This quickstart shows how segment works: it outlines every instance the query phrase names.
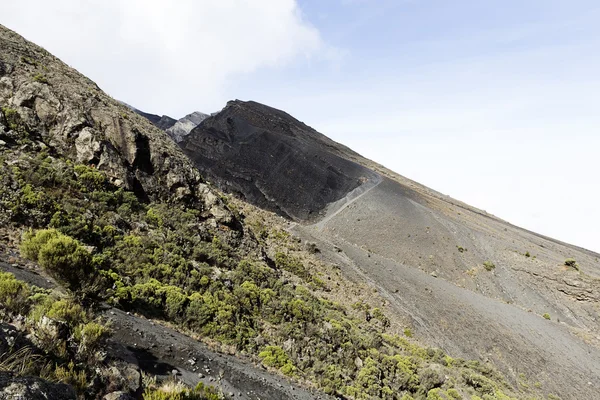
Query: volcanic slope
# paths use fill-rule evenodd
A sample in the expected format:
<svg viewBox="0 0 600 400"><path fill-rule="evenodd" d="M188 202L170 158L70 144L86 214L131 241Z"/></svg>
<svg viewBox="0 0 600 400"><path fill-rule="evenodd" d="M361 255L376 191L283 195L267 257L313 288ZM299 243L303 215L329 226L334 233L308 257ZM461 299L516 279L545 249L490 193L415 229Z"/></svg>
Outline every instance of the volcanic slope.
<svg viewBox="0 0 600 400"><path fill-rule="evenodd" d="M237 194L250 202L295 220L315 219L328 204L343 197L350 191L364 183L378 178L372 171L344 157L346 153L353 154L350 150L344 148L282 111L254 102L237 101L230 101L224 109L214 116L208 118L186 136L180 144L185 153L193 160L202 173L221 188Z"/></svg>
<svg viewBox="0 0 600 400"><path fill-rule="evenodd" d="M600 325L600 264L596 253L524 230L401 176L332 141L283 112L257 103L233 101L222 112L204 121L182 144L184 151L222 187L258 205L304 221L295 226L294 231L304 239L318 244L321 258L338 264L353 280L369 282L385 296L399 316L408 316L417 335L453 354L494 362L516 383L525 379L565 399L594 398L600 391ZM314 177L313 172L331 171L330 165L336 163L336 174ZM566 265L565 260L573 258L578 265ZM320 222L308 221L315 215L321 216ZM301 183L303 178L311 180L308 187ZM324 192L330 195L314 199Z"/></svg>
<svg viewBox="0 0 600 400"><path fill-rule="evenodd" d="M391 318L382 298L365 285L348 282L336 267L315 258L313 245L303 244L284 230L285 220L218 191L208 184L172 139L144 117L106 95L95 84L41 48L0 25L0 267L0 398L55 398L22 394L48 386L52 380L74 385L63 398L133 398L216 398L207 392L223 389L225 398L278 399L341 398L452 398L522 399L531 394L508 384L490 365L450 357L441 350L422 347L416 339L402 336L404 326ZM308 129L302 140L322 149L322 166L353 165L359 177L378 174L321 147L336 144ZM355 195L363 189L360 179L337 193L343 197L351 187ZM221 357L196 341L198 337L212 348L237 357ZM253 364L259 364L269 372L287 376L272 377ZM179 381L194 385L202 380L203 386L185 388ZM336 186L335 174L322 173ZM35 384L24 385L22 375Z"/></svg>

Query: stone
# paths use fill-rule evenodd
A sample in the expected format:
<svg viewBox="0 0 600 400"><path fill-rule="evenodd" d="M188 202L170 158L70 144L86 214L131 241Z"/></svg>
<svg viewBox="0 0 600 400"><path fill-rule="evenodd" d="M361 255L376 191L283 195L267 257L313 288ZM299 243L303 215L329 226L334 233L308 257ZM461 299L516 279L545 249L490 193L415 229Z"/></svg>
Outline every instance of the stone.
<svg viewBox="0 0 600 400"><path fill-rule="evenodd" d="M101 147L100 143L95 139L95 135L94 131L90 127L86 127L79 133L75 141L75 145L77 153L76 157L78 162L83 163L88 163L97 157Z"/></svg>
<svg viewBox="0 0 600 400"><path fill-rule="evenodd" d="M135 400L132 396L127 393L120 391L116 391L118 392L113 392L105 395L102 400Z"/></svg>
<svg viewBox="0 0 600 400"><path fill-rule="evenodd" d="M49 399L58 400L76 400L77 398L74 388L68 385L60 383L52 383L36 377L19 377L14 375L10 372L0 371L0 399L14 399L45 400Z"/></svg>
<svg viewBox="0 0 600 400"><path fill-rule="evenodd" d="M114 365L104 372L108 377L111 382L116 382L119 388L127 389L129 393L138 393L142 387L142 379L140 371L138 367L131 364L122 363L117 365Z"/></svg>

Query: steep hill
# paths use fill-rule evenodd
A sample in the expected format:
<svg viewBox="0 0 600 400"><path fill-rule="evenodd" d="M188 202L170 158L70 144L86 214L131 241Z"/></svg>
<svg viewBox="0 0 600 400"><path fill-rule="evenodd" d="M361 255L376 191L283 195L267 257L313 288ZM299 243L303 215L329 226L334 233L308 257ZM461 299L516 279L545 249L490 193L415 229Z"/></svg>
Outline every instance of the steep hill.
<svg viewBox="0 0 600 400"><path fill-rule="evenodd" d="M526 399L551 391L524 379L515 382L510 370L504 377L490 363L459 358L419 341L406 323L407 317L372 274L353 281L352 260L361 260L346 246L333 249L330 237L306 242L288 232L289 221L214 189L166 133L129 108L106 95L95 84L42 49L0 25L0 271L0 398L52 398L59 392L62 398L115 399L302 399L331 397L357 399ZM276 168L281 155L291 159L283 178L274 183L283 193L272 192L289 213L301 217L328 214L321 224L330 223L381 186L380 174L356 162L360 157L281 112L254 103L241 106L244 118L237 118L233 102L230 117L215 116L211 123L221 146L209 147L209 135L198 143L207 151L230 156L224 148L254 144L274 145L261 168ZM303 184L302 202L291 199L296 183ZM527 369L534 365L524 360L514 364L510 366ZM239 168L232 158L228 160L229 174ZM241 157L253 174L259 166ZM577 373L595 359L588 354ZM594 384L571 393L591 393ZM332 254L345 262L326 260ZM250 146L243 151L261 153Z"/></svg>
<svg viewBox="0 0 600 400"><path fill-rule="evenodd" d="M328 204L342 198L345 194L366 182L377 179L376 174L358 164L340 156L345 151L350 152L284 112L253 102L231 101L221 112L205 120L179 143L202 173L223 189L237 194L252 203L293 219L305 220L317 218Z"/></svg>
<svg viewBox="0 0 600 400"><path fill-rule="evenodd" d="M523 230L471 206L450 198L399 175L330 140L282 111L252 102L233 101L222 112L208 119L180 144L197 166L227 191L300 222L292 230L307 240L317 243L322 259L339 265L348 277L358 282L368 281L382 293L396 313L411 320L414 331L433 345L464 357L491 361L498 366L516 383L523 379L535 382L548 393L558 393L564 399L593 398L600 390L600 255L590 251ZM313 221L317 213L323 218Z"/></svg>

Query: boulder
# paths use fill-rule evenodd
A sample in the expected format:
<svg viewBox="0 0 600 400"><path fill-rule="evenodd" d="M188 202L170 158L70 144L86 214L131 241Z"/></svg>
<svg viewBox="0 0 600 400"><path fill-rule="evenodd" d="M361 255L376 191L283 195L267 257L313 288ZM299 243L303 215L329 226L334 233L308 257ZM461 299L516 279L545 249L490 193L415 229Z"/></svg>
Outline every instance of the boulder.
<svg viewBox="0 0 600 400"><path fill-rule="evenodd" d="M0 371L0 400L28 399L29 400L45 400L49 399L58 400L76 400L77 398L74 388L68 385L59 383L51 383L40 378L27 376L23 377L17 376L10 372L6 372Z"/></svg>

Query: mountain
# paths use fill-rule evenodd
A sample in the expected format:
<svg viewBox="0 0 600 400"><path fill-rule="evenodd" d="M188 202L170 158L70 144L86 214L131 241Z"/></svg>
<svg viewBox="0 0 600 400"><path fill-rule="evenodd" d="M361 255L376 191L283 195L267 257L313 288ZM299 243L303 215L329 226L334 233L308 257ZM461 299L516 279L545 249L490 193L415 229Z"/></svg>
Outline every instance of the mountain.
<svg viewBox="0 0 600 400"><path fill-rule="evenodd" d="M394 173L330 139L282 111L254 102L233 101L197 126L178 144L148 119L102 92L94 83L41 48L0 25L0 309L0 397L41 398L81 398L312 399L316 398L432 400L594 399L600 391L599 309L600 255L522 229Z"/></svg>
<svg viewBox="0 0 600 400"><path fill-rule="evenodd" d="M189 114L175 122L172 126L165 129L168 134L178 143L182 141L184 137L190 133L190 131L200 124L204 120L209 116L198 111Z"/></svg>
<svg viewBox="0 0 600 400"><path fill-rule="evenodd" d="M316 245L321 259L335 264L356 281L369 281L384 297L397 314L407 320L416 334L427 338L428 343L464 357L492 361L516 384L524 377L564 399L587 398L600 391L600 346L598 304L600 297L600 256L596 253L527 231L403 177L334 142L283 112L254 102L233 101L190 133L180 144L201 171L222 189L299 222L292 230L301 238Z"/></svg>
<svg viewBox="0 0 600 400"><path fill-rule="evenodd" d="M147 119L160 129L165 130L171 128L178 121L166 115L160 116L155 114L147 113L136 108L126 103L120 102L139 115Z"/></svg>
<svg viewBox="0 0 600 400"><path fill-rule="evenodd" d="M97 85L44 50L0 25L0 318L0 397L76 399L81 398L165 398L172 395L207 399L221 398L217 391L236 393L236 398L258 397L267 399L314 398L312 392L253 365L261 359L228 356L165 325L165 321L188 320L188 332L204 330L203 337L222 340L224 349L257 330L259 313L230 305L253 280L240 272L245 268L263 275L261 289L278 285L271 294L288 298L293 292L289 285L277 283L282 272L241 219L241 215L224 202L225 197L208 184L170 137L148 120L100 90ZM174 307L175 296L179 305L170 318L165 315L167 302ZM265 335L260 350L274 341ZM150 380L141 380L144 372Z"/></svg>
<svg viewBox="0 0 600 400"><path fill-rule="evenodd" d="M342 156L346 153L353 154L349 149L344 149L323 135L283 112L254 102L231 101L221 112L204 120L202 124L193 129L180 143L183 150L191 158L202 173L225 190L239 195L252 203L296 220L315 219L328 204L337 200L366 182L378 179L376 173Z"/></svg>

